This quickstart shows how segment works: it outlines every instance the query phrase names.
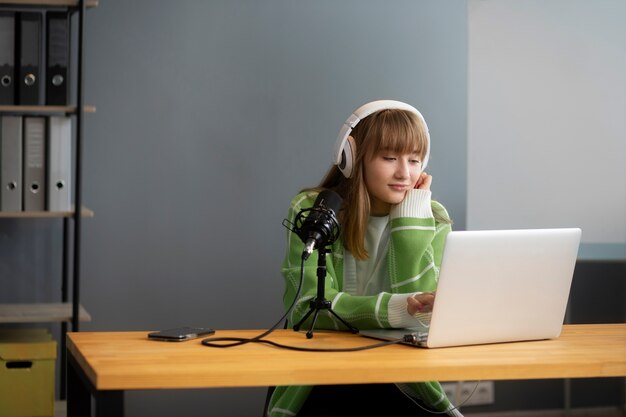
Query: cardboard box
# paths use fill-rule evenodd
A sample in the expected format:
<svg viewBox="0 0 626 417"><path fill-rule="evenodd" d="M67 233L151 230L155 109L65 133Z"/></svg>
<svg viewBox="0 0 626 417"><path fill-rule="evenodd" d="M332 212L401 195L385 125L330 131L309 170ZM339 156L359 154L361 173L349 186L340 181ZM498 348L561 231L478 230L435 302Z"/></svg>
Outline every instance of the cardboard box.
<svg viewBox="0 0 626 417"><path fill-rule="evenodd" d="M57 352L57 344L46 329L0 329L0 417L54 417L55 381L55 367Z"/></svg>

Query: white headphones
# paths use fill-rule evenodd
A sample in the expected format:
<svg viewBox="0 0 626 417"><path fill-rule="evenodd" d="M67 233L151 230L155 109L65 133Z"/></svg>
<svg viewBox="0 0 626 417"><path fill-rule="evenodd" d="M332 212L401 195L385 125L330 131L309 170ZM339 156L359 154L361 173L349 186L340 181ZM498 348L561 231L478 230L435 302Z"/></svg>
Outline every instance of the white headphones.
<svg viewBox="0 0 626 417"><path fill-rule="evenodd" d="M333 162L347 179L352 176L356 155L356 144L353 137L350 134L354 127L364 118L378 111L388 109L397 109L409 111L417 115L426 128L427 146L426 154L422 163L422 169L425 169L428 162L430 150L430 137L426 123L420 112L411 105L399 101L389 100L379 100L364 104L353 112L344 123L341 128L334 149L333 158Z"/></svg>

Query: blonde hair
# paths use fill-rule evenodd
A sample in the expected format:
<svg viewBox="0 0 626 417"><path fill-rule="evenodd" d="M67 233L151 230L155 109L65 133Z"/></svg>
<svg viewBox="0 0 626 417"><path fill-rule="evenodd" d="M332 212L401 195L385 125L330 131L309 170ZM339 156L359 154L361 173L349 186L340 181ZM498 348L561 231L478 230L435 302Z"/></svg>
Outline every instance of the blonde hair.
<svg viewBox="0 0 626 417"><path fill-rule="evenodd" d="M372 160L380 151L390 151L404 154L416 152L423 160L427 152L428 143L427 128L418 116L411 112L397 109L386 109L374 113L360 121L351 132L356 144L356 154L354 166L354 172L351 178L345 178L336 165L331 168L319 185L313 190L334 189L344 200L338 218L341 225L342 240L344 245L356 259L362 260L367 259L368 255L365 249L364 238L370 212L370 197L364 181L363 168L364 161ZM443 222L451 222L446 218L442 218Z"/></svg>

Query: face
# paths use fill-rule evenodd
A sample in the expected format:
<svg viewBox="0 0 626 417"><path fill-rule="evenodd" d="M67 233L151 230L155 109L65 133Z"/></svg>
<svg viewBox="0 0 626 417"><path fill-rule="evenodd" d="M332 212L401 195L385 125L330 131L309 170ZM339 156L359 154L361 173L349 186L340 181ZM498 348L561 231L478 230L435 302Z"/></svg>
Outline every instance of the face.
<svg viewBox="0 0 626 417"><path fill-rule="evenodd" d="M384 151L374 156L370 161L364 161L364 179L366 187L370 196L371 210L371 214L375 216L381 216L389 214L392 205L398 204L402 202L407 192L414 187L417 182L422 171L421 157L417 153L407 154L401 154L389 151Z"/></svg>

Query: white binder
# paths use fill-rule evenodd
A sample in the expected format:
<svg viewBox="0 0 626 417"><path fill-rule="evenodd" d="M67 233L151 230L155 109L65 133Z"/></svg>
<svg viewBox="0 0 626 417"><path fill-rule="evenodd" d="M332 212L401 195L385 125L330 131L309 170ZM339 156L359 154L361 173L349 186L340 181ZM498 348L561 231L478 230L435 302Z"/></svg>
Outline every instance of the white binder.
<svg viewBox="0 0 626 417"><path fill-rule="evenodd" d="M1 116L0 127L0 207L0 211L22 211L22 206L22 117L20 116Z"/></svg>
<svg viewBox="0 0 626 417"><path fill-rule="evenodd" d="M47 208L50 211L71 211L71 166L72 162L71 153L72 132L71 127L71 119L68 117L50 117L48 124L48 160L47 197L48 201Z"/></svg>
<svg viewBox="0 0 626 417"><path fill-rule="evenodd" d="M45 135L46 131L45 126L46 119L43 117L24 117L24 133L23 166L24 170L23 205L24 211L45 211L46 195L46 144Z"/></svg>

